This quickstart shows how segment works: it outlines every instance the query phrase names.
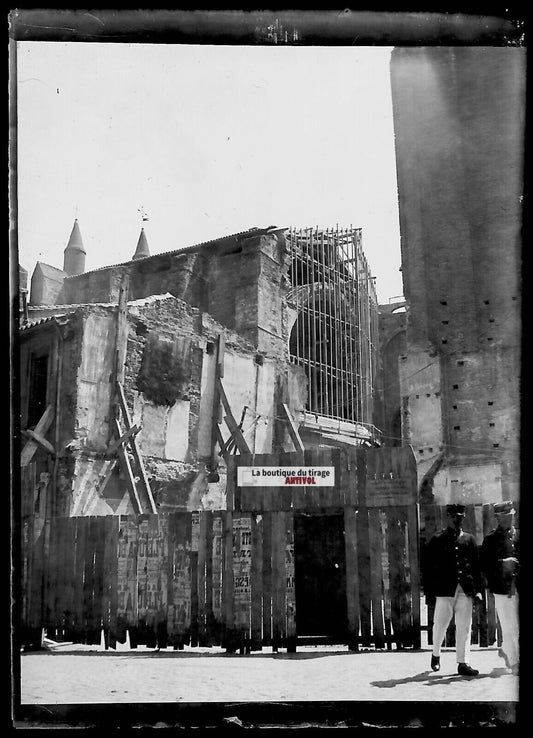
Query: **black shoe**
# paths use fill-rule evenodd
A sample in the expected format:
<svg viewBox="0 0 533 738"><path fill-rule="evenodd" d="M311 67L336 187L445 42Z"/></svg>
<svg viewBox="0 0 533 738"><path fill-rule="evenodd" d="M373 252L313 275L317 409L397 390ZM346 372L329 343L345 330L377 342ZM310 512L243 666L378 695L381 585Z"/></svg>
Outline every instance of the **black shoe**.
<svg viewBox="0 0 533 738"><path fill-rule="evenodd" d="M507 655L503 650L501 647L498 652L499 656L504 659L505 664L507 668L511 668L511 664L510 663Z"/></svg>
<svg viewBox="0 0 533 738"><path fill-rule="evenodd" d="M464 676L475 676L479 674L478 670L472 668L469 664L465 663L458 663L458 674Z"/></svg>
<svg viewBox="0 0 533 738"><path fill-rule="evenodd" d="M431 669L436 672L440 670L440 658L441 657L432 655L431 660Z"/></svg>

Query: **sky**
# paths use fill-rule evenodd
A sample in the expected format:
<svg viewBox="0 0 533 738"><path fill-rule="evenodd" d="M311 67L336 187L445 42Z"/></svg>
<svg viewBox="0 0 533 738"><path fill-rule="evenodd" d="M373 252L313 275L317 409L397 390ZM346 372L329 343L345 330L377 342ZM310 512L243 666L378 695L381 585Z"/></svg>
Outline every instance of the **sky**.
<svg viewBox="0 0 533 738"><path fill-rule="evenodd" d="M142 226L152 255L189 246L254 227L362 227L362 244L382 304L402 294L398 207L389 67L391 47L215 46L209 45L37 42L17 42L17 217L19 262L31 275L38 260L59 268L76 217L86 251L86 271L132 259Z"/></svg>

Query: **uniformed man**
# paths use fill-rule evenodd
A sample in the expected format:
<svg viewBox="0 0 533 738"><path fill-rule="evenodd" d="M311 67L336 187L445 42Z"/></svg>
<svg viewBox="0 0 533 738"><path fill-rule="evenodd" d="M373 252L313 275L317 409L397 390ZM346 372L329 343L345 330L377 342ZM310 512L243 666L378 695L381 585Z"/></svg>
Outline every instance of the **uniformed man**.
<svg viewBox="0 0 533 738"><path fill-rule="evenodd" d="M494 504L494 511L498 526L485 536L481 548L481 566L489 590L494 596L496 610L502 633L502 644L499 654L503 657L507 667L517 674L519 661L519 604L518 597L519 551L519 534L514 525L515 510L511 501Z"/></svg>
<svg viewBox="0 0 533 738"><path fill-rule="evenodd" d="M431 660L432 671L439 671L441 649L446 632L453 616L455 617L456 635L456 650L457 672L463 676L475 676L480 672L470 666L469 661L473 605L475 598L482 600L482 581L478 549L474 536L462 530L466 506L459 504L447 505L447 527L430 538L427 550L426 564L424 568L424 589L428 603L435 601L433 628L433 648Z"/></svg>

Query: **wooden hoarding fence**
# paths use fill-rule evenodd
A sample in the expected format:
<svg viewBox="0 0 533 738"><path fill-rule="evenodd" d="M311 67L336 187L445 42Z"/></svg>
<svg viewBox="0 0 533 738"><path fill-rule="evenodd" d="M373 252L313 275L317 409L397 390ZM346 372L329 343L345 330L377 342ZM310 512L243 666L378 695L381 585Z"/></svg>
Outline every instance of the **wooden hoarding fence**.
<svg viewBox="0 0 533 738"><path fill-rule="evenodd" d="M109 648L130 638L130 645L172 647L221 645L229 651L247 652L265 647L295 649L304 637L313 637L313 623L321 623L316 636L346 644L351 648L419 648L421 643L421 601L425 547L431 534L443 526L443 507L426 505L418 507L412 495L414 466L409 449L376 450L300 452L262 456L230 455L228 488L235 503L234 509L127 516L52 518L37 526L31 515L25 517L23 528L21 635L28 645L35 644L42 627L51 639L99 644L102 631ZM272 486L249 488L237 486L238 468L253 463L274 466L334 467L334 486L299 485L291 488ZM313 595L304 583L309 579L302 536L308 531L323 549L313 551L313 559L320 571L314 578L320 592L320 582L343 590L331 593L338 609L334 626L328 620L328 609L322 620L312 617ZM477 610L472 638L481 645L492 645L499 637L492 595L486 595L484 605ZM495 523L491 505L467 506L467 520L479 543ZM427 637L431 637L432 611L428 609ZM446 643L454 643L451 630Z"/></svg>

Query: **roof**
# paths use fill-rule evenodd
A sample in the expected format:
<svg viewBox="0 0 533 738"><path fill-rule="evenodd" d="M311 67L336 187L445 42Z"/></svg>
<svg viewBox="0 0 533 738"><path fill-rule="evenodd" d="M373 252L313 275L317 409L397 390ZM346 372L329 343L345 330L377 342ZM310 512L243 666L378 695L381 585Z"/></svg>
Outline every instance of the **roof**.
<svg viewBox="0 0 533 738"><path fill-rule="evenodd" d="M21 332L46 324L52 325L53 324L61 325L65 325L68 321L70 314L61 314L40 318L33 321L29 321L23 324L20 328Z"/></svg>
<svg viewBox="0 0 533 738"><path fill-rule="evenodd" d="M57 281L62 281L66 277L66 273L62 270L40 261L37 261L34 271L39 267L44 276Z"/></svg>
<svg viewBox="0 0 533 738"><path fill-rule="evenodd" d="M73 250L80 251L86 254L83 244L81 234L78 223L77 218L74 222L69 241L65 250Z"/></svg>
<svg viewBox="0 0 533 738"><path fill-rule="evenodd" d="M143 257L143 262L147 259L155 259L166 256L177 254L193 253L213 245L233 241L238 242L243 239L255 235L263 235L286 230L286 228L279 228L275 226L270 226L267 228L261 228L253 227L244 231L220 237L191 246L151 255L147 257ZM84 272L83 274L87 274L127 265L134 263L133 258L132 260L109 265ZM69 279L83 275L73 275L73 277L65 277Z"/></svg>
<svg viewBox="0 0 533 738"><path fill-rule="evenodd" d="M136 250L131 260L136 260L142 258L149 257L150 255L147 239L145 233L144 228L142 228L139 237L137 245Z"/></svg>

